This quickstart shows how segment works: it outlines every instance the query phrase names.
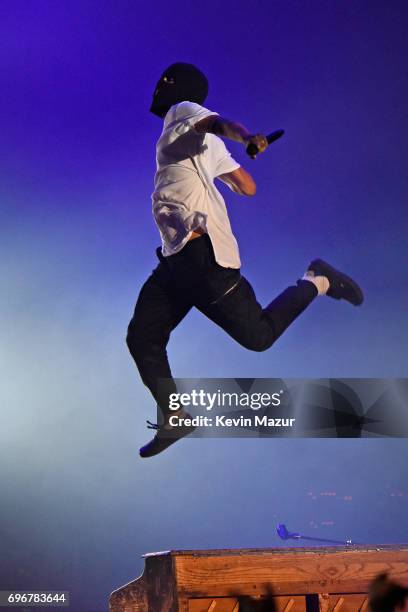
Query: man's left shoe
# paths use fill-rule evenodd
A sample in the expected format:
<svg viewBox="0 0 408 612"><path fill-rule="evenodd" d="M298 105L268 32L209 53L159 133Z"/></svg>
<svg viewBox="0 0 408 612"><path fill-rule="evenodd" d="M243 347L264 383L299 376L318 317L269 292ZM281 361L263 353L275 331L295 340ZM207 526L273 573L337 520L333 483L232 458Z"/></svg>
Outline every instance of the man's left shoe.
<svg viewBox="0 0 408 612"><path fill-rule="evenodd" d="M358 307L364 300L363 292L357 283L347 275L337 270L326 262L321 259L317 259L312 261L308 268L307 273L312 272L316 276L324 276L328 279L330 286L327 292L328 296L338 300L343 299Z"/></svg>
<svg viewBox="0 0 408 612"><path fill-rule="evenodd" d="M178 426L160 425L153 425L149 423L149 428L158 430L152 440L138 450L141 458L148 458L154 456L162 452L179 440L193 432L197 427L182 425ZM183 412L179 417L189 419L192 417L187 413ZM176 412L174 414L178 416Z"/></svg>

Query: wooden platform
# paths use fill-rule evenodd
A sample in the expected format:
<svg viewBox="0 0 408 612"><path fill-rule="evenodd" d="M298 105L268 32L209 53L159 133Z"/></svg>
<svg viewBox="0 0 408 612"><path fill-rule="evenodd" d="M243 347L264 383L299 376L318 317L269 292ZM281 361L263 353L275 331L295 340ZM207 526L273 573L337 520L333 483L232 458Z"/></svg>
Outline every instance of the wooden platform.
<svg viewBox="0 0 408 612"><path fill-rule="evenodd" d="M245 607L240 598L246 596L262 599L272 593L276 612L357 612L366 610L368 605L366 596L370 582L381 572L388 572L391 578L408 587L408 545L394 546L373 546L348 547L202 550L167 551L145 555L145 568L142 576L113 592L110 597L109 612L237 612Z"/></svg>

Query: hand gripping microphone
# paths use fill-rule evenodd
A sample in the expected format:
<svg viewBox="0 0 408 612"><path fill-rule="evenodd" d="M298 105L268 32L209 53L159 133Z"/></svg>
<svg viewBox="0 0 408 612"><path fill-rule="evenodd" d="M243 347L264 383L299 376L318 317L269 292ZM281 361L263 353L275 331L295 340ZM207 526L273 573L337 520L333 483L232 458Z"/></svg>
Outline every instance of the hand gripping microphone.
<svg viewBox="0 0 408 612"><path fill-rule="evenodd" d="M268 143L268 145L282 137L284 133L285 133L283 129L280 129L273 132L266 136L266 139ZM255 144L251 143L247 146L246 151L246 153L251 157L258 154L259 152L258 148Z"/></svg>

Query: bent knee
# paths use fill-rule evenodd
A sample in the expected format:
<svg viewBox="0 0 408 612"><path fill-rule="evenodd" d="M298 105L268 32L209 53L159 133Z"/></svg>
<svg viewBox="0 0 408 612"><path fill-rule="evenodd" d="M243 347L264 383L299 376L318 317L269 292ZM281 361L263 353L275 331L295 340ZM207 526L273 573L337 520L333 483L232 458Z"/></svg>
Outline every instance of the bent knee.
<svg viewBox="0 0 408 612"><path fill-rule="evenodd" d="M242 346L247 349L253 352L263 352L267 350L272 346L273 342L274 341L270 339L252 337L247 339L243 342L241 342Z"/></svg>
<svg viewBox="0 0 408 612"><path fill-rule="evenodd" d="M133 343L134 339L134 331L132 327L132 321L131 321L128 326L126 336L125 341L129 349L130 349Z"/></svg>
<svg viewBox="0 0 408 612"><path fill-rule="evenodd" d="M268 345L262 344L255 344L257 345L252 345L249 347L249 351L261 353L259 352L264 352L270 348L271 346L271 344L266 344Z"/></svg>
<svg viewBox="0 0 408 612"><path fill-rule="evenodd" d="M146 349L146 339L142 329L131 321L128 327L126 337L126 343L129 350L131 354L135 357L142 354Z"/></svg>
<svg viewBox="0 0 408 612"><path fill-rule="evenodd" d="M160 339L151 337L151 335L146 333L146 329L143 329L139 326L134 325L131 321L128 328L126 338L126 343L132 356L138 365L147 362L161 358L166 351L165 347L166 342L161 343Z"/></svg>

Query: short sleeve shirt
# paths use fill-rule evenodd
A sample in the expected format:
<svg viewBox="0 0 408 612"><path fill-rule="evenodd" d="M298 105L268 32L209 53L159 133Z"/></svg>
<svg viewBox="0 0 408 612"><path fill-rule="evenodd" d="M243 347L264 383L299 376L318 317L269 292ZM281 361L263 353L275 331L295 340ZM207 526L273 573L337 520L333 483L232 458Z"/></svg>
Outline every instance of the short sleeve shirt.
<svg viewBox="0 0 408 612"><path fill-rule="evenodd" d="M234 160L221 139L211 133L199 134L194 129L194 125L203 118L217 114L195 103L186 101L172 106L165 116L163 130L156 147L156 156L157 168L155 176L155 189L152 197L154 218L162 237L162 252L165 257L182 250L194 230L201 229L209 234L217 263L224 267L239 268L241 264L237 242L233 234L224 200L213 181L217 177L235 170L241 166Z"/></svg>

